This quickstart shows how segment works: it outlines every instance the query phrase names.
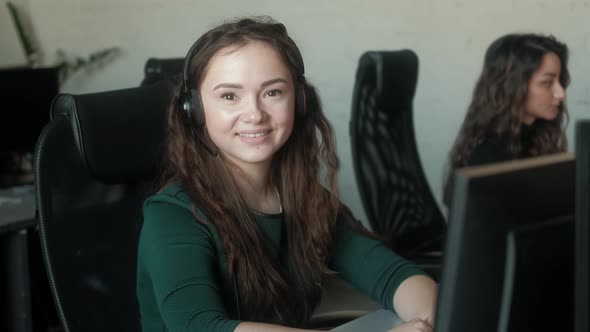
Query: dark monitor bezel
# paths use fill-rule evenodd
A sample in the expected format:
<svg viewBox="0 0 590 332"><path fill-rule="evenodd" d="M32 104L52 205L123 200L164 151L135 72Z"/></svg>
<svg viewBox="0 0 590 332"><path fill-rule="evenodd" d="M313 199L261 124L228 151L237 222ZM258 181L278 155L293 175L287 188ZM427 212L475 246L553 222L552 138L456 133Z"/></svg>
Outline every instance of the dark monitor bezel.
<svg viewBox="0 0 590 332"><path fill-rule="evenodd" d="M581 120L576 123L575 132L576 176L576 268L575 282L576 284L575 303L575 331L579 332L584 331L590 331L590 171L590 120Z"/></svg>
<svg viewBox="0 0 590 332"><path fill-rule="evenodd" d="M435 330L440 332L481 331L497 331L499 321L506 254L507 235L512 227L569 216L573 216L575 197L573 188L575 183L575 158L570 152L469 168L458 170L454 176L451 205L449 212L449 229L446 242L437 308Z"/></svg>

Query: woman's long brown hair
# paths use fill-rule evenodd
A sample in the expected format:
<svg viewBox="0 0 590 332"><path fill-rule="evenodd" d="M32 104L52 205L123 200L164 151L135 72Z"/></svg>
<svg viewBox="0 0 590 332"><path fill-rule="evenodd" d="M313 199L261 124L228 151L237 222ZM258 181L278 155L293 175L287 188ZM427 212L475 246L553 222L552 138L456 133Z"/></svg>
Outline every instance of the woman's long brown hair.
<svg viewBox="0 0 590 332"><path fill-rule="evenodd" d="M482 72L475 86L472 98L463 123L449 155L448 173L445 178L444 192L447 197L450 178L455 169L467 166L472 152L478 145L491 136L499 138L508 144L507 149L515 159L522 153L521 138L522 118L530 79L541 64L544 56L549 53L554 53L559 57L561 64L560 83L564 89L569 85L570 77L567 65L568 61L568 47L552 36L546 36L535 34L508 34L497 39L487 48ZM534 124L534 131L531 139L532 145L527 152L529 156L534 156L565 151L567 147L567 142L564 129L564 122L567 123L567 108L564 100L559 105L558 117L551 121L537 119Z"/></svg>
<svg viewBox="0 0 590 332"><path fill-rule="evenodd" d="M334 140L333 130L323 113L317 91L305 80L303 60L300 51L283 26L269 18L247 18L224 24L208 32L202 37L191 61L190 76L196 90L204 78L209 61L217 51L228 46L244 45L251 41L261 41L269 44L278 52L291 72L296 85L305 85L307 90L306 111L305 116L296 116L292 134L282 148L273 156L271 181L279 189L283 210L283 264L274 261L268 254L268 241L260 228L239 189L235 177L238 171L222 157L210 154L202 144L213 144L205 130L188 121L179 106L179 97L182 87L178 86L170 106L168 120L167 157L157 187L161 188L171 182L179 182L189 194L195 207L207 215L206 221L195 215L200 222L212 224L223 242L229 272L237 281L240 299L241 319L303 327L319 302L324 278L330 272L327 266L328 255L332 242L332 230L341 208L337 193L337 172L339 167Z"/></svg>

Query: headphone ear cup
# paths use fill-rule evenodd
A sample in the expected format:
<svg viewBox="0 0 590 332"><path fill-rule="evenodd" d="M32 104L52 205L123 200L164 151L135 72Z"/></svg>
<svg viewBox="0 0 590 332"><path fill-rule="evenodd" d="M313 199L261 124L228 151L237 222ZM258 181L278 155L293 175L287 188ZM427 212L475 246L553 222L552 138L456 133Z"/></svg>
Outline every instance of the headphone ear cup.
<svg viewBox="0 0 590 332"><path fill-rule="evenodd" d="M187 120L191 123L194 121L194 112L192 103L191 96L184 92L182 92L179 98L179 106Z"/></svg>
<svg viewBox="0 0 590 332"><path fill-rule="evenodd" d="M305 116L305 115L307 111L307 90L305 84L299 84L296 93L295 107L296 115L301 117Z"/></svg>

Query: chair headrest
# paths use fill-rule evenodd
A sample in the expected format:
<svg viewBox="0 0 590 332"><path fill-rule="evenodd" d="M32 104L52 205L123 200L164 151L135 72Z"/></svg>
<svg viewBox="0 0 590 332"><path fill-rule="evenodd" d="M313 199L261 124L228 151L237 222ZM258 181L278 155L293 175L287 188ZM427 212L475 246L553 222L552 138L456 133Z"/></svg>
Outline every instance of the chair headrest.
<svg viewBox="0 0 590 332"><path fill-rule="evenodd" d="M184 58L149 58L146 63L144 67L144 73L145 75L141 85L148 85L160 80L168 80L172 81L181 79L184 65Z"/></svg>
<svg viewBox="0 0 590 332"><path fill-rule="evenodd" d="M164 145L167 120L167 111L172 95L172 84L166 80L155 84L134 88L81 95L61 94L54 99L51 109L51 117L65 116L69 118L73 135L81 158L91 175L100 181L108 184L137 182L153 178L159 164Z"/></svg>
<svg viewBox="0 0 590 332"><path fill-rule="evenodd" d="M401 103L407 106L411 106L416 90L418 71L418 59L416 54L412 50L406 49L397 51L373 51L365 52L360 58L356 76L356 82L361 85L371 83L375 85L376 95L378 102L385 105L389 105L393 104L398 105Z"/></svg>

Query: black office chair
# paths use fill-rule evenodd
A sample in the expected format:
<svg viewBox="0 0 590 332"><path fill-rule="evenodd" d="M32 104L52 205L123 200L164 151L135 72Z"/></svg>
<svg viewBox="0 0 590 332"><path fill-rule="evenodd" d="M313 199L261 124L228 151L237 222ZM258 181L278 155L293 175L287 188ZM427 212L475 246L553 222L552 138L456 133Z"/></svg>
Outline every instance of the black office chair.
<svg viewBox="0 0 590 332"><path fill-rule="evenodd" d="M184 63L184 58L149 58L144 67L144 78L141 83L141 86L149 85L162 80L168 80L173 81L181 79Z"/></svg>
<svg viewBox="0 0 590 332"><path fill-rule="evenodd" d="M436 203L423 172L416 146L413 121L413 100L417 83L418 59L415 53L410 50L395 51L365 52L359 60L353 96L350 130L353 164L363 206L373 231L385 238L393 249L402 255L411 259L416 259L426 264L425 269L437 276L440 260L431 261L434 265L430 266L417 258L428 256L432 252L440 252L443 247L446 223Z"/></svg>
<svg viewBox="0 0 590 332"><path fill-rule="evenodd" d="M34 159L36 200L41 243L52 292L60 319L66 332L111 331L140 331L138 307L136 299L136 276L137 242L140 228L144 181L153 177L164 136L166 117L165 112L171 96L171 85L165 81L155 85L109 92L81 95L60 94L56 97L51 108L51 121L44 129L37 143Z"/></svg>

